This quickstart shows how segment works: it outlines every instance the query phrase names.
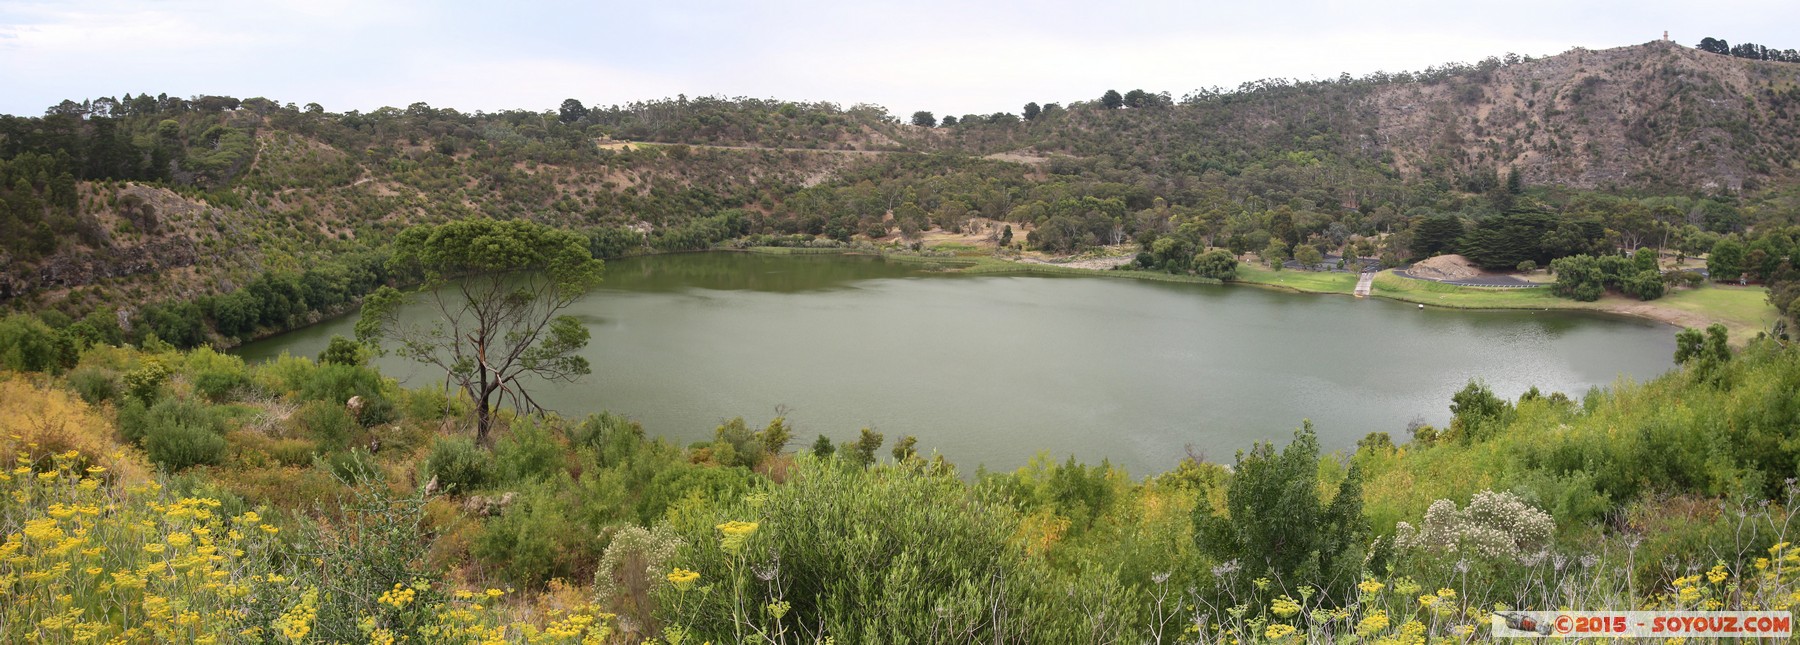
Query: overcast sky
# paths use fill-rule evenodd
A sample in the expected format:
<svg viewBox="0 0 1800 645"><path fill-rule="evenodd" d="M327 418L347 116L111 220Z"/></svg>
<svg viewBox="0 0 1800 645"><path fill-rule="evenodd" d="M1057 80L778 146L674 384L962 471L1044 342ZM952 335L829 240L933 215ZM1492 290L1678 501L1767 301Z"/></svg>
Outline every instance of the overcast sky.
<svg viewBox="0 0 1800 645"><path fill-rule="evenodd" d="M142 93L215 94L321 104L333 112L417 103L464 110L551 109L570 96L592 106L671 96L678 93L880 104L898 116L922 109L944 114L1015 112L1025 103L1092 99L1108 88L1167 91L1177 97L1196 88L1274 77L1309 79L1415 69L1513 52L1541 57L1579 46L1597 49L1658 40L1666 28L1675 41L1690 46L1706 36L1800 49L1800 0L1619 1L1475 0L1108 1L852 0L704 2L665 0L561 2L322 0L99 0L56 2L0 0L0 113L36 115L59 100Z"/></svg>

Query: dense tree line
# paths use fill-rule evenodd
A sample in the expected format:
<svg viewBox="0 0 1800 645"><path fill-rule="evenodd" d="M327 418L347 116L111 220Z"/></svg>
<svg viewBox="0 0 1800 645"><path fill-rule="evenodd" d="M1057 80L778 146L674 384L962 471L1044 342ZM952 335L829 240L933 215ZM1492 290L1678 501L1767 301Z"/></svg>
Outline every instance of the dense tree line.
<svg viewBox="0 0 1800 645"><path fill-rule="evenodd" d="M1707 37L1702 39L1696 48L1706 52L1746 59L1785 62L1800 62L1800 52L1793 49L1779 50L1752 43L1742 43L1732 46L1726 40Z"/></svg>

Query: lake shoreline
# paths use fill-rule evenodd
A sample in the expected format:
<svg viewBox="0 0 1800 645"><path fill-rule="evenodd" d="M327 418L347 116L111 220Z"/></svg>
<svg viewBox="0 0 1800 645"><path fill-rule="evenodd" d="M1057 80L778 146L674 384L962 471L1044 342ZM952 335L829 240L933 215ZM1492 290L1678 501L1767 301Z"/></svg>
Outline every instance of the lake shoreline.
<svg viewBox="0 0 1800 645"><path fill-rule="evenodd" d="M1767 292L1759 288L1718 285L1672 291L1662 299L1644 302L1610 293L1591 303L1556 297L1545 288L1528 290L1473 287L1436 283L1397 276L1391 269L1378 272L1371 297L1449 309L1506 311L1510 310L1583 311L1645 319L1678 328L1702 328L1718 322L1730 330L1733 346L1742 346L1773 321L1773 311L1728 314L1715 310L1699 293L1729 294L1737 301L1760 301ZM1239 280L1208 283L1241 285L1299 294L1352 296L1357 274L1288 270L1276 271L1241 263ZM983 259L1027 266L1052 266L1067 274L1079 272L1094 275L1160 280L1182 277L1154 272L1093 268L1074 263L1058 264L1035 260Z"/></svg>
<svg viewBox="0 0 1800 645"><path fill-rule="evenodd" d="M605 283L568 310L592 335L581 356L597 367L582 383L549 387L538 400L572 419L605 410L639 420L653 434L679 444L712 440L715 428L736 416L758 425L779 404L800 437L841 440L866 426L893 438L910 435L958 463L1010 467L1026 460L1013 439L1030 435L1057 457L1110 461L1136 473L1162 469L1189 444L1221 455L1250 440L1279 440L1304 419L1333 418L1320 440L1332 448L1350 447L1369 432L1398 432L1415 417L1437 426L1448 422L1446 403L1461 385L1478 376L1508 398L1533 387L1573 393L1612 383L1618 375L1647 379L1671 368L1675 335L1659 325L1613 316L1420 312L1406 305L1294 296L1257 289L1161 287L1155 281L1200 279L1148 271L1098 270L964 256L777 253L681 253L615 260ZM295 333L242 347L233 352L248 362L320 353L334 334L350 335L355 312ZM372 360L407 387L441 386L442 372L392 354ZM408 319L429 326L440 313L417 304ZM1149 279L1137 284L1080 279L1016 279L1012 277Z"/></svg>

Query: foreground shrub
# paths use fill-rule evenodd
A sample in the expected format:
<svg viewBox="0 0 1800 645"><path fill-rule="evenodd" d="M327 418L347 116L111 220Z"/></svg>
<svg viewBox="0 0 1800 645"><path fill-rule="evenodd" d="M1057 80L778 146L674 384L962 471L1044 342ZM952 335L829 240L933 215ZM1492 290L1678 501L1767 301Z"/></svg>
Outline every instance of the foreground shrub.
<svg viewBox="0 0 1800 645"><path fill-rule="evenodd" d="M558 441L547 422L525 417L515 422L508 433L499 439L494 451L495 470L500 482L506 483L539 481L561 471L563 467L563 457L567 452L567 447Z"/></svg>
<svg viewBox="0 0 1800 645"><path fill-rule="evenodd" d="M234 392L250 384L248 371L243 360L236 356L221 354L209 348L202 347L189 352L183 360L183 367L196 391L212 402L226 401Z"/></svg>
<svg viewBox="0 0 1800 645"><path fill-rule="evenodd" d="M47 468L53 456L74 452L81 461L81 467L98 466L117 476L143 478L147 471L138 458L128 453L109 424L86 405L66 391L39 387L21 378L0 379L0 456L16 458L21 456L37 468Z"/></svg>
<svg viewBox="0 0 1800 645"><path fill-rule="evenodd" d="M116 376L106 370L93 367L83 367L70 372L67 377L67 383L82 399L91 405L95 405L115 399L119 395L120 385Z"/></svg>
<svg viewBox="0 0 1800 645"><path fill-rule="evenodd" d="M488 483L492 476L492 465L488 453L476 446L470 437L439 437L432 445L425 467L427 481L434 480L438 482L439 490L447 491L451 494L461 494L480 489Z"/></svg>
<svg viewBox="0 0 1800 645"><path fill-rule="evenodd" d="M579 570L592 563L597 555L594 532L576 521L577 509L563 493L574 488L573 482L565 476L530 486L516 495L500 516L489 521L474 544L474 554L513 584L536 588L554 578L570 579Z"/></svg>
<svg viewBox="0 0 1800 645"><path fill-rule="evenodd" d="M321 450L328 452L347 449L360 431L360 427L341 404L335 404L329 401L311 401L299 407L290 420L296 432L317 442Z"/></svg>
<svg viewBox="0 0 1800 645"><path fill-rule="evenodd" d="M0 596L0 642L165 642L234 641L266 628L298 594L291 580L279 574L272 558L276 530L253 512L226 518L215 499L176 498L154 482L141 481L112 487L102 482L105 468L78 469L70 458L43 476L0 476L0 494L12 503L0 505L0 525L24 527L0 546Z"/></svg>
<svg viewBox="0 0 1800 645"><path fill-rule="evenodd" d="M1098 578L1081 577L1052 583L1050 573L1010 540L1019 519L1010 508L981 499L959 480L918 470L848 468L844 462L801 458L786 484L770 487L710 513L676 515L675 526L684 544L656 598L667 633L688 634L695 640L733 641L735 633L794 634L803 643L831 637L843 642L862 642L900 635L957 634L968 642L1071 642L1103 639L1138 617L1114 603L1119 591Z"/></svg>
<svg viewBox="0 0 1800 645"><path fill-rule="evenodd" d="M119 431L125 440L142 445L151 461L170 470L179 470L196 465L220 463L226 452L223 422L216 410L205 404L178 398L165 398L147 407L138 400L128 401L119 411Z"/></svg>
<svg viewBox="0 0 1800 645"><path fill-rule="evenodd" d="M158 483L95 466L82 468L79 454L65 454L41 474L30 474L37 465L26 461L0 472L0 527L17 527L0 544L0 642L249 643L380 642L449 643L605 643L615 630L609 616L587 603L574 603L537 624L509 623L498 602L505 592L451 591L415 565L428 536L420 521L423 496L393 496L377 481L340 500L342 520L296 532L293 547L282 539L291 536L254 510L230 515L221 501L208 496L181 497Z"/></svg>

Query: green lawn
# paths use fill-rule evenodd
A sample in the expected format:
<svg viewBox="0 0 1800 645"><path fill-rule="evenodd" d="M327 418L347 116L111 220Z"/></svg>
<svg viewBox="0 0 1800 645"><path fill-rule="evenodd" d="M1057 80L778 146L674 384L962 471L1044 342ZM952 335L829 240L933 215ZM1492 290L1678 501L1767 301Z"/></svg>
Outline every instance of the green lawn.
<svg viewBox="0 0 1800 645"><path fill-rule="evenodd" d="M1238 282L1257 285L1261 285L1309 293L1353 294L1357 281L1356 274L1315 272L1294 270L1275 271L1264 267L1241 262L1238 266Z"/></svg>
<svg viewBox="0 0 1800 645"><path fill-rule="evenodd" d="M1718 285L1712 285L1703 288L1677 291L1655 302L1660 305L1701 315L1725 324L1731 330L1733 338L1747 338L1757 331L1767 330L1777 320L1777 310L1767 302L1767 288Z"/></svg>
<svg viewBox="0 0 1800 645"><path fill-rule="evenodd" d="M1512 289L1464 287L1406 278L1384 271L1374 280L1372 296L1444 307L1490 309L1581 309L1644 316L1686 327L1701 327L1715 322L1723 324L1730 330L1733 343L1741 344L1768 327L1776 320L1776 311L1767 303L1767 290L1761 287L1710 285L1695 289L1676 289L1661 299L1645 302L1611 293L1596 302L1583 302L1556 297L1548 288Z"/></svg>
<svg viewBox="0 0 1800 645"><path fill-rule="evenodd" d="M1456 308L1504 309L1523 308L1537 309L1552 308L1598 308L1591 304L1555 297L1547 287L1515 289L1466 287L1401 277L1388 270L1378 273L1373 283L1371 295L1409 302Z"/></svg>

